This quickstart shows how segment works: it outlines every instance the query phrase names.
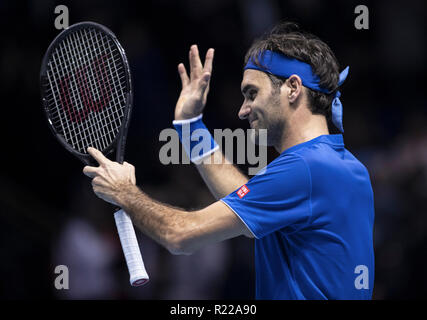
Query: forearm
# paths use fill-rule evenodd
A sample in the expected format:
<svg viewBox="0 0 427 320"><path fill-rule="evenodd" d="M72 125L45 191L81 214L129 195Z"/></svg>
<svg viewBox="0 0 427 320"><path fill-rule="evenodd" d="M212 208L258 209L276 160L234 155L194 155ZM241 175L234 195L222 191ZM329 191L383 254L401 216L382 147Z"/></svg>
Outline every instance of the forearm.
<svg viewBox="0 0 427 320"><path fill-rule="evenodd" d="M99 163L99 167L85 166L83 172L92 179L92 186L96 195L104 200L120 207L129 214L134 224L144 233L169 250L172 254L189 254L208 244L221 241L241 235L251 236L250 231L235 213L222 202L218 201L203 209L195 211L187 211L161 203L152 199L136 186L135 168L127 162L120 164L109 160L100 151L93 148L88 148L88 153Z"/></svg>
<svg viewBox="0 0 427 320"><path fill-rule="evenodd" d="M191 122L195 128L201 129L205 126L198 123L199 119L193 119L201 115L205 106L208 92L214 54L214 50L212 48L208 50L204 66L201 62L197 46L193 45L190 49L189 57L190 63L190 76L188 76L185 66L182 64L178 64L178 71L180 75L182 87L181 93L175 108L175 121L174 125L178 125L177 131L182 133L179 126L182 125L182 120L186 120L189 127L192 127L187 122ZM197 168L208 187L217 200L227 195L248 181L248 178L243 175L237 168L225 159L221 151L217 151L210 155L211 160L211 164L197 164ZM187 142L187 146L190 145L187 149L191 149L191 143ZM191 151L189 155L191 160ZM219 160L214 162L215 158Z"/></svg>
<svg viewBox="0 0 427 320"><path fill-rule="evenodd" d="M196 166L203 179L214 196L217 200L224 197L244 184L248 182L248 177L243 174L238 168L238 167L229 162L224 156L221 150L219 150L210 155L210 163L208 164L201 163Z"/></svg>
<svg viewBox="0 0 427 320"><path fill-rule="evenodd" d="M180 247L181 242L180 235L185 234L188 228L188 223L192 224L188 219L184 219L183 215L189 213L184 210L157 202L151 198L135 185L128 185L121 191L117 201L120 206L127 212L136 226L145 234L166 248L172 253L177 254L183 253Z"/></svg>

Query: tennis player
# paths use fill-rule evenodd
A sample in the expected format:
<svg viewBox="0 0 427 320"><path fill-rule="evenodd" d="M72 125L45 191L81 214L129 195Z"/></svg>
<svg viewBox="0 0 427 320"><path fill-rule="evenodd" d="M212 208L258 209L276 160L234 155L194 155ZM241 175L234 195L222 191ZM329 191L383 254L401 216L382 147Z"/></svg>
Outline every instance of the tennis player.
<svg viewBox="0 0 427 320"><path fill-rule="evenodd" d="M225 158L215 141L211 138L209 151L193 152L193 143L184 142L184 126L189 127L190 135L197 129L207 130L202 121L202 115L206 102L212 69L214 50L209 48L202 66L197 46L193 45L189 51L190 76L182 63L178 67L182 83L182 91L176 106L174 124L189 155L209 188L218 201L201 210L187 211L153 200L136 185L135 168L126 162L122 165L107 159L97 149L89 148L89 153L99 162L99 167L84 167L84 173L91 178L94 191L99 197L124 209L131 217L140 230L168 249L172 254L189 254L206 245L243 235L255 239L256 299L371 299L374 277L373 227L374 219L373 193L367 169L345 148L343 139L342 106L338 89L347 76L348 68L340 73L337 61L331 49L318 38L301 30L295 24L283 23L253 44L246 54L241 90L244 98L239 114L240 119L247 119L253 129L267 129L267 143L281 154L267 166L263 173L249 179ZM212 165L199 162L210 157ZM214 158L222 159L221 164L214 164Z"/></svg>

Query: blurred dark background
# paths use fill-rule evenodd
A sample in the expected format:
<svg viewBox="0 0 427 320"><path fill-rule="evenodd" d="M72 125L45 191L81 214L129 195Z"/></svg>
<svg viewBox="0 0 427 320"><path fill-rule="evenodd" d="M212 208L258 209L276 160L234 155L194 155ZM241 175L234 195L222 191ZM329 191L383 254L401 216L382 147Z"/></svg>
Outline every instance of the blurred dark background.
<svg viewBox="0 0 427 320"><path fill-rule="evenodd" d="M87 299L253 299L254 292L253 241L242 237L205 248L191 256L174 256L137 231L146 267L152 279L146 286L131 288L110 208L92 193L89 180L81 173L83 165L64 150L49 132L41 105L39 91L39 69L45 50L59 31L54 28L55 6L62 4L69 8L70 24L88 20L104 24L116 34L126 51L131 67L135 92L133 116L127 145L126 160L136 166L138 185L155 199L187 209L201 208L215 201L192 165L162 165L159 160L159 134L162 129L171 127L175 103L180 91L180 81L177 72L178 63L187 61L189 46L196 43L203 56L209 47L215 48L214 72L204 119L209 128L247 128L247 122L238 120L237 113L242 101L240 86L244 54L254 39L280 21L291 20L317 35L330 45L343 68L350 65L350 75L342 88L346 145L369 169L375 193L376 216L374 233L376 260L374 299L410 299L427 297L427 105L425 92L427 52L426 33L427 3L423 1L399 1L231 0L81 1L4 1L0 2L0 49L2 160L0 168L0 299L32 298ZM55 265L68 265L70 272L70 289L59 291L54 288ZM364 3L369 9L369 30L356 30L354 7ZM270 160L277 155L270 151Z"/></svg>

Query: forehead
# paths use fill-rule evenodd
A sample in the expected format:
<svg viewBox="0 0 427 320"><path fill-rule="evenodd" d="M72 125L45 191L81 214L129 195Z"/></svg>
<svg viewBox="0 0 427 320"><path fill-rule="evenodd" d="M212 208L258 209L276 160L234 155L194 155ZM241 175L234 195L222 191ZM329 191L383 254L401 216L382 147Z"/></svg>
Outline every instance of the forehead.
<svg viewBox="0 0 427 320"><path fill-rule="evenodd" d="M263 88L270 89L271 87L271 82L269 78L266 73L256 70L252 69L248 69L244 71L243 78L241 83L241 87L242 91L246 86L255 86L259 88Z"/></svg>

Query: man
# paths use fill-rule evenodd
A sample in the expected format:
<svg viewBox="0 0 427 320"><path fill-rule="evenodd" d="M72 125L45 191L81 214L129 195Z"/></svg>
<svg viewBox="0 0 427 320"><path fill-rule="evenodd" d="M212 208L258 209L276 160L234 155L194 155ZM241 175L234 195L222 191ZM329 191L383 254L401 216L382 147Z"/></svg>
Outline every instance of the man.
<svg viewBox="0 0 427 320"><path fill-rule="evenodd" d="M342 134L329 134L328 123L332 130L342 131L342 107L337 89L346 77L348 69L339 75L337 61L329 47L315 36L303 32L294 24L285 23L277 27L268 35L254 43L247 53L241 88L244 98L238 117L248 120L253 129L267 129L267 144L273 146L280 154L263 172L249 179L225 158L212 138L210 150L194 153L192 144L182 140L191 160L197 164L197 168L214 196L220 200L201 210L188 212L153 200L136 186L134 167L127 163L121 165L107 159L97 150L90 148L89 152L99 163L100 167L84 167L84 173L93 179L93 189L99 197L124 209L131 217L140 230L167 248L172 254L189 254L208 244L240 236L255 237L256 299L370 299L372 295L374 272L373 242L372 238L374 214L373 195L369 175L365 167L345 148ZM182 139L184 125L190 125L190 134L197 129L205 129L201 119L209 88L214 50L208 49L204 66L200 60L197 46L192 46L189 53L190 78L183 64L179 64L178 69L182 83L182 91L176 106L174 125ZM200 162L211 158L211 164ZM214 158L223 160L215 165Z"/></svg>

